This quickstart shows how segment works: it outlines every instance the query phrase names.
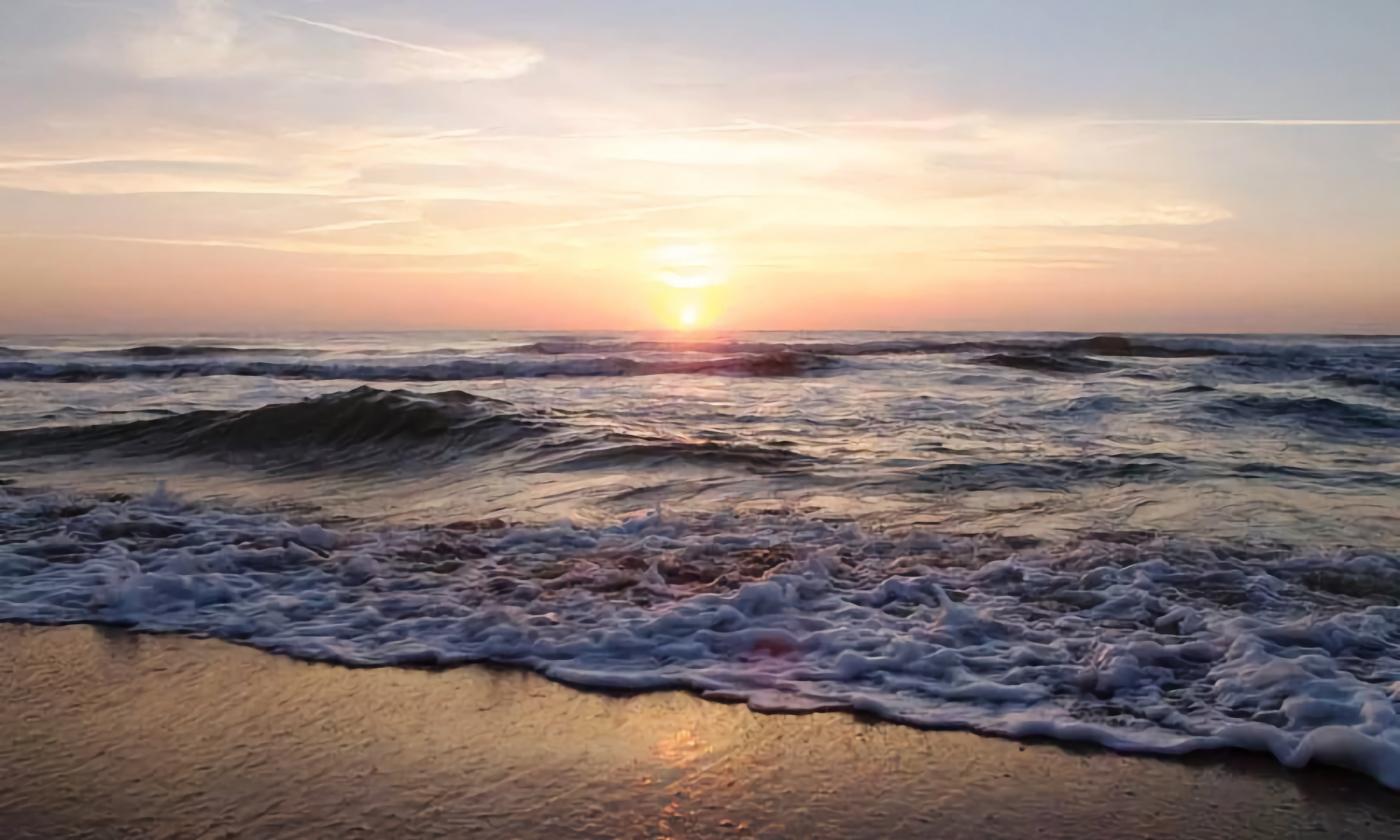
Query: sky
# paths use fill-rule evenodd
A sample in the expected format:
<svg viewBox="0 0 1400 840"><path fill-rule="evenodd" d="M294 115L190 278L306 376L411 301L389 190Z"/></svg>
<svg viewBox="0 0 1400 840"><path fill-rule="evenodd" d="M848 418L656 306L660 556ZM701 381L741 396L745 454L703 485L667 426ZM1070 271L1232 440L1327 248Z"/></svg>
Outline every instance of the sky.
<svg viewBox="0 0 1400 840"><path fill-rule="evenodd" d="M1400 3L1393 0L864 0L376 0L1 0L0 14L0 332L179 332L371 329L887 329L1400 332Z"/></svg>

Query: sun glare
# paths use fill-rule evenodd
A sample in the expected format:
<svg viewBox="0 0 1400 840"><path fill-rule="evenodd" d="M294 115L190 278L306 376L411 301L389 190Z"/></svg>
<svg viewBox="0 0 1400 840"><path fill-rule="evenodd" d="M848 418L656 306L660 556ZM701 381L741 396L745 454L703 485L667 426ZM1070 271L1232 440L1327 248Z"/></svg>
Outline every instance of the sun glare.
<svg viewBox="0 0 1400 840"><path fill-rule="evenodd" d="M651 255L651 259L656 268L656 276L659 281L675 289L701 289L726 283L728 276L728 269L717 248L709 243L686 242L669 244L656 248Z"/></svg>
<svg viewBox="0 0 1400 840"><path fill-rule="evenodd" d="M646 252L647 273L654 283L654 304L659 320L675 330L686 331L708 328L724 308L724 301L732 292L728 291L731 267L729 258L713 243L696 238L685 237L671 240Z"/></svg>

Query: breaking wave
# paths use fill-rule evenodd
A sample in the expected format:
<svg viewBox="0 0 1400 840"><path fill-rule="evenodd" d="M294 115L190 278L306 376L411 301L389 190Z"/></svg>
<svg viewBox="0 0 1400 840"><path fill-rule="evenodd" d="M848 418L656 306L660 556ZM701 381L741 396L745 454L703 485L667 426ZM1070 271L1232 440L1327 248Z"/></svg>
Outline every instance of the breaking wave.
<svg viewBox="0 0 1400 840"><path fill-rule="evenodd" d="M338 459L363 448L380 453L411 447L431 447L460 453L500 447L540 433L549 427L546 421L514 412L508 403L456 391L422 395L407 391L382 391L366 386L352 390L293 403L275 404L244 411L203 410L154 419L98 425L41 428L0 433L0 451L7 449L33 454L81 452L98 446L138 454L216 454L292 452L303 458L335 455Z"/></svg>
<svg viewBox="0 0 1400 840"><path fill-rule="evenodd" d="M267 514L200 507L163 492L141 499L73 497L0 489L0 619L48 623L90 622L210 636L305 659L364 666L439 665L489 661L531 668L564 683L631 690L681 688L771 711L850 709L918 726L964 728L990 734L1093 742L1117 750L1169 754L1228 747L1267 751L1289 767L1319 762L1352 767L1399 789L1400 558L1363 549L1307 550L1278 544L1209 542L1143 534L1093 534L1063 542L867 531L852 524L790 517L670 516L659 512L604 527L506 525L498 521L415 528L333 529Z"/></svg>
<svg viewBox="0 0 1400 840"><path fill-rule="evenodd" d="M245 462L332 470L397 466L406 459L450 461L476 455L516 452L526 467L540 473L604 468L642 468L681 463L746 468L757 471L800 469L811 464L813 459L786 448L749 443L677 438L656 438L620 432L569 428L549 417L517 410L512 404L459 391L425 394L402 390L386 391L364 386L350 391L241 411L203 410L145 420L0 431L0 454L13 453L22 457L81 454L103 448L115 454L138 456L196 456L228 458Z"/></svg>

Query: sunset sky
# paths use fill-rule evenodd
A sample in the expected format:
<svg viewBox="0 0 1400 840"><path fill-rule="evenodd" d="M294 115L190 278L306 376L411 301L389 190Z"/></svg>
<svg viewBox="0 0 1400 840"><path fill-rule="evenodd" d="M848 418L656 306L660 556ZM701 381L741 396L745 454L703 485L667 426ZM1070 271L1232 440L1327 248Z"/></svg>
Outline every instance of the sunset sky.
<svg viewBox="0 0 1400 840"><path fill-rule="evenodd" d="M2 0L0 13L0 332L455 328L991 329L1400 331L1400 1L1367 0L825 2L789 0L400 0Z"/></svg>

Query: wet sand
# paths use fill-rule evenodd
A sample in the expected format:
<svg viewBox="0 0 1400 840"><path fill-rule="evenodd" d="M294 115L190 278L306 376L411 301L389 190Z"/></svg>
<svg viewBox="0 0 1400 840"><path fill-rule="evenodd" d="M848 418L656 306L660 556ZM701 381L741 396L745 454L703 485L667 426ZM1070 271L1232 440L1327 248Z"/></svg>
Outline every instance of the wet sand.
<svg viewBox="0 0 1400 840"><path fill-rule="evenodd" d="M1292 773L1252 754L1220 754L1177 760L1131 757L1049 743L1022 744L957 732L930 732L838 714L766 715L673 691L624 696L579 691L524 672L480 666L446 670L354 669L300 662L216 641L134 634L107 628L0 625L0 831L6 838L635 837L1207 837L1393 837L1400 834L1400 796L1358 775L1322 768Z"/></svg>

